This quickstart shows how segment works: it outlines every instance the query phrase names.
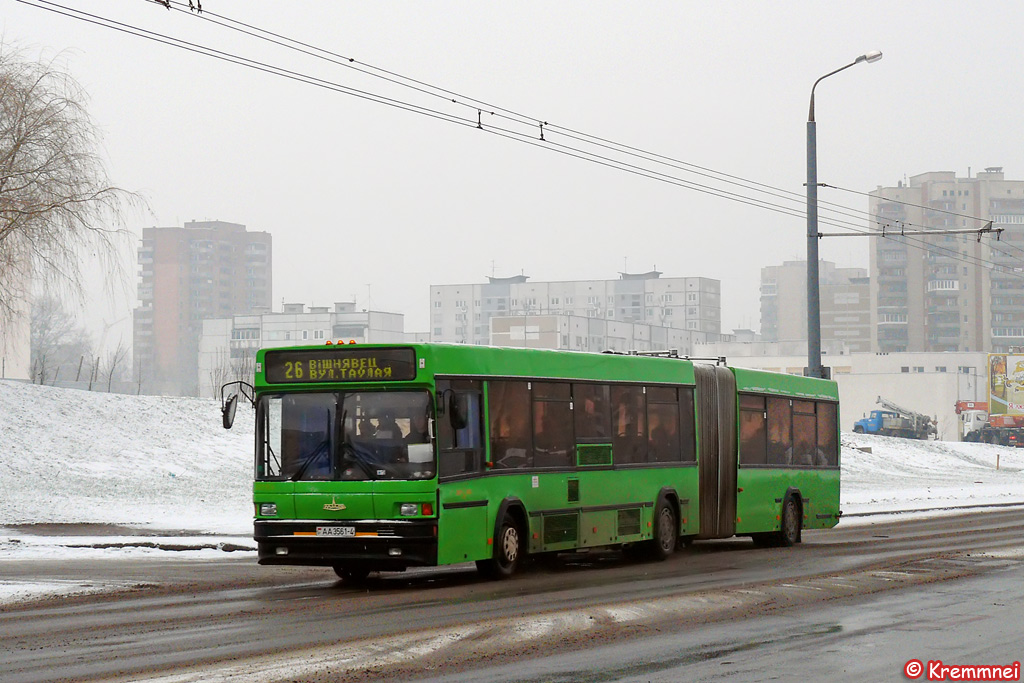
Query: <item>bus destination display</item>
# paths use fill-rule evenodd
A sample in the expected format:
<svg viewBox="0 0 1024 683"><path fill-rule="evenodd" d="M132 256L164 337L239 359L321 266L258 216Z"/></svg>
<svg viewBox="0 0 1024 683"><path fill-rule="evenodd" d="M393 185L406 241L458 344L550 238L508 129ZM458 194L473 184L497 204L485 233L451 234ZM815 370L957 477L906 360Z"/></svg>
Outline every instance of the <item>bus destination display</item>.
<svg viewBox="0 0 1024 683"><path fill-rule="evenodd" d="M361 349L335 348L308 350L267 351L264 360L265 378L268 383L320 382L401 381L415 379L415 354L413 349Z"/></svg>

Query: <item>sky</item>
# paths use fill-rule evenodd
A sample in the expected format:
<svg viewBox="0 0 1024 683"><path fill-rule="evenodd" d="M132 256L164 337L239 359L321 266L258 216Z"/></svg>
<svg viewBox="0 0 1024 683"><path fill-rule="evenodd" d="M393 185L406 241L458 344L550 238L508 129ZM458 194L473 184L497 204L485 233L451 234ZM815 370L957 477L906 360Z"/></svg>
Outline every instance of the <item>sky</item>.
<svg viewBox="0 0 1024 683"><path fill-rule="evenodd" d="M232 556L255 562L255 545L252 539L253 412L241 405L231 431L222 428L218 402L212 399L108 394L0 380L0 440L8 456L0 460L0 568L7 560L70 557L117 560L138 557L207 560ZM841 525L871 524L901 510L900 518L949 514L948 507L1024 504L1024 450L985 444L912 440L842 433ZM5 577L0 570L0 604L45 594L118 589L118 583L24 581ZM53 534L31 525L78 524L120 525L135 531L92 528ZM170 551L146 546L165 544L195 549Z"/></svg>
<svg viewBox="0 0 1024 683"><path fill-rule="evenodd" d="M818 180L862 193L928 171L976 172L990 166L1004 166L1007 178L1024 178L1018 111L1024 109L1024 71L1018 68L1024 6L1010 2L558 2L485 3L449 0L427 3L358 0L344 3L205 0L205 20L143 0L58 0L60 4L460 118L461 125L202 56L39 9L42 0L0 0L1 39L63 62L90 95L89 110L102 133L110 178L120 186L143 194L150 209L130 218L132 230L209 219L232 221L274 235L274 307L284 301L320 305L355 299L359 307L405 313L407 331L427 330L429 285L480 282L490 275L525 274L537 280L604 279L657 268L667 276L700 276L722 280L722 328L759 328L759 268L806 257L804 202L807 105L813 81L870 50L882 50L883 60L854 67L823 81L816 91ZM793 202L692 174L693 167L670 168L635 159L630 162L677 178L785 205L789 215L557 153L558 145L582 146L565 128L790 192ZM134 282L125 295L91 302L86 311L94 332L129 339ZM317 59L215 25L213 13L341 54L341 65ZM823 239L820 256L845 267L867 267L867 240ZM350 67L369 65L459 94L455 103L364 75ZM866 212L865 196L822 188L819 198ZM495 134L497 126L531 136L530 144ZM483 100L480 131L468 99ZM522 114L525 125L498 116L503 109Z"/></svg>

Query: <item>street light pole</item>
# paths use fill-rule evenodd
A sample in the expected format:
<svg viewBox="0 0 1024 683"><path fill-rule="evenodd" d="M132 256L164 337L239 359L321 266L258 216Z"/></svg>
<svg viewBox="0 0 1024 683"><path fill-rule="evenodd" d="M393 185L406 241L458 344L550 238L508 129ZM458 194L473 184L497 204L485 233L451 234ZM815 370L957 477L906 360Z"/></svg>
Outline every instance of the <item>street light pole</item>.
<svg viewBox="0 0 1024 683"><path fill-rule="evenodd" d="M821 356L820 297L818 246L818 225L816 147L816 125L814 113L814 90L819 83L826 78L862 62L872 63L882 59L881 51L872 51L858 57L852 62L821 77L815 81L811 90L807 129L807 180L806 184L807 246L807 319L808 361L805 375L812 377L824 377Z"/></svg>

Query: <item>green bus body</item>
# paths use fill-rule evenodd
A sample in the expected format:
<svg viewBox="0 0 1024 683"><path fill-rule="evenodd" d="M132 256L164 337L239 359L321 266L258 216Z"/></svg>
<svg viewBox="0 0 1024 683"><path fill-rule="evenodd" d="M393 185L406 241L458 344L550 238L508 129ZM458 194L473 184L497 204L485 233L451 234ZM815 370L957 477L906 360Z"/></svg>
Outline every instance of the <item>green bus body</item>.
<svg viewBox="0 0 1024 683"><path fill-rule="evenodd" d="M840 520L838 394L835 382L759 371L701 365L681 358L432 344L392 345L336 345L259 350L254 384L258 409L254 526L261 564L323 565L358 573L474 561L493 562L506 541L504 525L516 526L522 555L609 546L651 546L658 538L659 523L673 526L672 547L680 540L748 535L765 541L782 535L787 501L798 512L797 531L834 526ZM381 435L385 418L377 407L426 404L434 427L428 445L410 445L400 464L383 465L341 443L357 439L356 422ZM307 397L310 420L329 427L319 450L331 460L315 478L304 472L318 452L284 465L291 444L316 440L297 431ZM516 420L529 419L533 435L523 448L498 448L507 433L510 443L524 428ZM659 443L656 422L678 427L669 450ZM548 435L575 434L569 448L542 448ZM411 438L412 421L388 437ZM610 423L611 434L582 437Z"/></svg>

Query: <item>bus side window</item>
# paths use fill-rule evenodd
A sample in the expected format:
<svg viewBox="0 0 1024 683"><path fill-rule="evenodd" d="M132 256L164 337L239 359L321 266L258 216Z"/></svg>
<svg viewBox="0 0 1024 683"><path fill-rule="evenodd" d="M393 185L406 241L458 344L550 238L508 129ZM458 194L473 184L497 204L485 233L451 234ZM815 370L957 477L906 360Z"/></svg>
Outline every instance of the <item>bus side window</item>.
<svg viewBox="0 0 1024 683"><path fill-rule="evenodd" d="M616 464L631 463L647 463L647 439L645 397L642 386L633 386L613 385L611 389L613 459Z"/></svg>
<svg viewBox="0 0 1024 683"><path fill-rule="evenodd" d="M788 398L769 397L767 401L768 405L768 464L777 465L793 465L793 446L790 403Z"/></svg>
<svg viewBox="0 0 1024 683"><path fill-rule="evenodd" d="M533 405L534 467L568 467L573 464L575 455L571 404L570 387L569 383L543 382L533 382Z"/></svg>
<svg viewBox="0 0 1024 683"><path fill-rule="evenodd" d="M833 467L838 466L837 429L837 404L827 403L817 403L817 448L815 465Z"/></svg>
<svg viewBox="0 0 1024 683"><path fill-rule="evenodd" d="M488 381L488 400L490 455L494 469L518 469L531 467L532 463L531 399L528 381Z"/></svg>
<svg viewBox="0 0 1024 683"><path fill-rule="evenodd" d="M459 380L454 382L438 381L438 394L439 408L436 424L439 455L439 473L442 478L483 471L482 411L481 406L481 382L473 380ZM465 407L465 426L457 429L453 428L449 413L448 404L452 396L457 396L459 404ZM440 407L442 400L445 405Z"/></svg>
<svg viewBox="0 0 1024 683"><path fill-rule="evenodd" d="M577 443L611 443L611 427L609 389L607 385L577 383L572 386L574 423Z"/></svg>
<svg viewBox="0 0 1024 683"><path fill-rule="evenodd" d="M815 403L810 401L803 401L793 400L793 431L794 453L793 464L800 466L809 466L814 464L814 452L816 448L816 428Z"/></svg>
<svg viewBox="0 0 1024 683"><path fill-rule="evenodd" d="M767 464L767 439L765 398L761 396L741 395L739 397L740 417L739 421L740 429L740 464L762 465Z"/></svg>
<svg viewBox="0 0 1024 683"><path fill-rule="evenodd" d="M647 391L647 422L649 434L649 443L648 458L649 462L677 462L681 460L678 398L676 387L648 386Z"/></svg>

